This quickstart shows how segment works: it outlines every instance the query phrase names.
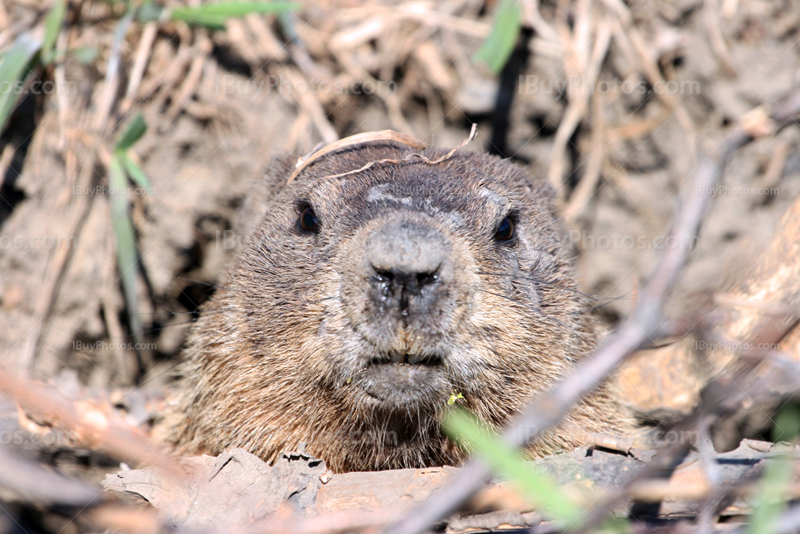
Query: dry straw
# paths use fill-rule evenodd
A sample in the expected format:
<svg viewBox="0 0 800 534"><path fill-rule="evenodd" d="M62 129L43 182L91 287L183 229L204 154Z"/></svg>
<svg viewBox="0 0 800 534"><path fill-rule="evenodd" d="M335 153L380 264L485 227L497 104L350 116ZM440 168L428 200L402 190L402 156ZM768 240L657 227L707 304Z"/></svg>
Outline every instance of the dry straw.
<svg viewBox="0 0 800 534"><path fill-rule="evenodd" d="M394 141L418 150L424 150L428 148L427 144L420 140L408 135L389 130L357 134L340 140L313 152L309 155L298 160L295 170L286 182L291 183L301 172L315 161L326 155L332 154L340 150L360 145L367 145L383 141ZM333 175L326 176L319 179L338 178L362 172L377 164L397 164L406 162L413 158L419 158L422 162L432 165L440 163L450 158L459 150L475 138L477 131L477 125L473 124L468 137L442 157L432 160L417 152L412 153L401 159L394 159L390 158L372 161L357 169Z"/></svg>

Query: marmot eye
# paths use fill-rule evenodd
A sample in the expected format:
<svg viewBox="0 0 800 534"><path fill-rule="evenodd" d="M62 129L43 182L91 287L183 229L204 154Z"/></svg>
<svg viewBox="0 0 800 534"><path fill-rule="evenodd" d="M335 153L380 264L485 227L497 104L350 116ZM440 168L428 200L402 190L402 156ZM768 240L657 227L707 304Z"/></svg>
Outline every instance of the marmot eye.
<svg viewBox="0 0 800 534"><path fill-rule="evenodd" d="M302 229L309 232L317 232L319 229L319 225L318 220L313 209L309 205L301 211L299 222Z"/></svg>
<svg viewBox="0 0 800 534"><path fill-rule="evenodd" d="M513 222L510 217L505 217L500 223L496 231L495 236L496 240L505 241L511 240L514 236L515 232L515 226Z"/></svg>

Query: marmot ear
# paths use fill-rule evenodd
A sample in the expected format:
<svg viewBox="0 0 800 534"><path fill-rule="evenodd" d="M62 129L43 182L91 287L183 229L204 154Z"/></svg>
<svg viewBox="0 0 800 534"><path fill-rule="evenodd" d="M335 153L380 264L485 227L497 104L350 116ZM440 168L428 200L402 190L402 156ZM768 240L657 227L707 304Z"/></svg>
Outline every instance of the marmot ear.
<svg viewBox="0 0 800 534"><path fill-rule="evenodd" d="M284 153L274 157L268 164L262 177L253 183L249 192L242 206L239 211L235 226L236 234L245 239L253 231L264 216L271 200L275 198L286 185L289 177L294 170L297 158L289 154Z"/></svg>

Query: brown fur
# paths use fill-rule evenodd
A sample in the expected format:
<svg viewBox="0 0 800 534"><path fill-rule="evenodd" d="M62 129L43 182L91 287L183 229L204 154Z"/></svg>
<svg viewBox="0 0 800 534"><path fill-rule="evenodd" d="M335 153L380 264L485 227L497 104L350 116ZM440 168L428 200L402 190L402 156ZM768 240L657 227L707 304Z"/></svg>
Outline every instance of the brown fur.
<svg viewBox="0 0 800 534"><path fill-rule="evenodd" d="M383 163L343 177L329 178L383 158L404 159L413 149L383 140L320 158L286 185L294 160L278 160L242 211L251 215L241 228L254 230L192 331L175 411L163 424L167 439L185 451L218 453L230 447L243 447L268 461L303 442L335 472L457 464L466 454L443 435L438 425L453 392L463 394L459 403L496 428L508 423L535 394L548 389L593 347L595 331L575 284L550 203L551 191L544 181L530 181L516 166L492 156L461 153L433 166L414 157L401 164ZM431 226L448 241L445 264L453 268L444 283L446 291L426 312L401 319L387 314L366 296L371 289L363 273L367 239L377 230L397 221ZM537 455L581 444L585 432L628 433L630 423L624 410L604 385L574 409L561 426L545 434L531 449ZM300 202L312 205L321 225L318 234L304 232L299 227ZM493 238L499 223L509 212L516 213L516 239L507 244ZM434 354L439 365L385 363L390 354ZM446 153L429 148L423 154L432 160Z"/></svg>

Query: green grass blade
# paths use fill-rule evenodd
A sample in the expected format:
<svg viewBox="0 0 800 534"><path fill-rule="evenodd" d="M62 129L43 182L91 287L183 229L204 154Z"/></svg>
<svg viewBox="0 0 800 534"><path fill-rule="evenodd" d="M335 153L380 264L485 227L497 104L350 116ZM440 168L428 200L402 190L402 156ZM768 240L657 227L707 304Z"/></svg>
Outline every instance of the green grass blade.
<svg viewBox="0 0 800 534"><path fill-rule="evenodd" d="M230 18L242 17L252 13L282 13L287 11L300 9L302 5L298 3L272 2L252 2L222 1L208 3L198 7L183 7L172 10L171 19L185 22L189 24L205 26L214 29L223 29L226 21Z"/></svg>
<svg viewBox="0 0 800 534"><path fill-rule="evenodd" d="M794 470L792 461L786 457L778 456L767 463L763 477L758 486L758 491L755 497L755 502L748 529L748 534L772 534L777 532L778 521L785 506Z"/></svg>
<svg viewBox="0 0 800 534"><path fill-rule="evenodd" d="M777 532L778 521L789 496L789 491L794 475L795 464L790 456L779 455L768 461L754 498L754 506L748 529L749 534L772 534ZM800 433L800 408L794 404L787 404L779 410L775 418L772 436L774 441L789 442L796 439Z"/></svg>
<svg viewBox="0 0 800 534"><path fill-rule="evenodd" d="M82 47L78 47L68 51L68 54L78 62L84 65L92 64L100 53L97 47L89 46L84 46Z"/></svg>
<svg viewBox="0 0 800 534"><path fill-rule="evenodd" d="M141 112L139 112L128 125L119 137L115 146L116 151L127 151L134 143L140 139L147 129L147 125Z"/></svg>
<svg viewBox="0 0 800 534"><path fill-rule="evenodd" d="M122 279L123 291L125 295L130 326L137 344L141 335L141 327L138 312L138 300L136 279L137 269L137 250L134 231L128 207L128 201L125 193L128 183L123 166L118 155L114 153L109 164L109 179L112 226L116 240L118 265Z"/></svg>
<svg viewBox="0 0 800 534"><path fill-rule="evenodd" d="M800 406L790 403L785 405L779 410L774 419L774 425L772 429L772 440L775 442L783 441L784 442L789 442L796 439L800 434Z"/></svg>
<svg viewBox="0 0 800 534"><path fill-rule="evenodd" d="M119 157L123 165L125 170L132 180L143 189L147 190L151 189L151 185L145 173L128 155L122 152L119 152Z"/></svg>
<svg viewBox="0 0 800 534"><path fill-rule="evenodd" d="M193 26L201 26L213 30L225 30L225 24L228 19L228 17L218 15L198 14L197 15L183 19L182 18L173 16L172 20L181 20Z"/></svg>
<svg viewBox="0 0 800 534"><path fill-rule="evenodd" d="M495 13L495 17L490 34L473 57L473 62L483 62L488 65L493 74L497 74L503 69L515 46L519 35L521 20L521 11L519 3L515 0L502 0L498 5Z"/></svg>
<svg viewBox="0 0 800 534"><path fill-rule="evenodd" d="M445 432L459 443L481 455L497 473L515 483L532 502L554 518L567 524L573 524L580 516L581 510L561 489L550 477L536 471L533 466L523 460L519 452L509 447L497 437L487 432L470 413L460 409L450 411L443 424Z"/></svg>
<svg viewBox="0 0 800 534"><path fill-rule="evenodd" d="M164 8L154 3L154 2L150 0L144 2L137 11L136 16L137 21L144 23L147 22L159 20L163 12Z"/></svg>
<svg viewBox="0 0 800 534"><path fill-rule="evenodd" d="M45 23L45 30L42 48L42 55L46 57L52 57L56 41L61 30L66 10L66 4L65 0L55 0L54 4L47 16Z"/></svg>
<svg viewBox="0 0 800 534"><path fill-rule="evenodd" d="M0 69L0 86L3 90L0 94L0 134L4 130L10 117L14 110L22 91L17 89L22 87L22 83L27 75L31 72L30 67L35 56L41 47L41 42L33 37L28 33L22 33L15 41L11 48L4 54Z"/></svg>

